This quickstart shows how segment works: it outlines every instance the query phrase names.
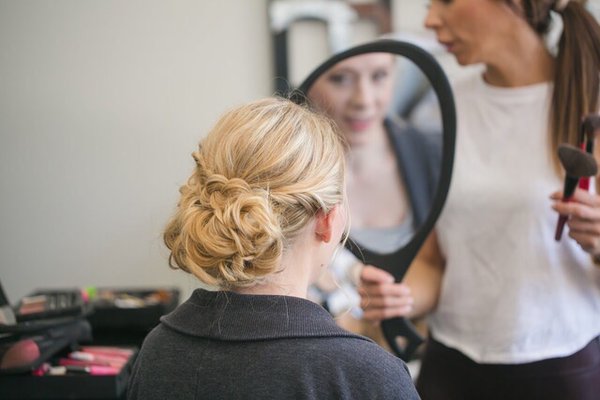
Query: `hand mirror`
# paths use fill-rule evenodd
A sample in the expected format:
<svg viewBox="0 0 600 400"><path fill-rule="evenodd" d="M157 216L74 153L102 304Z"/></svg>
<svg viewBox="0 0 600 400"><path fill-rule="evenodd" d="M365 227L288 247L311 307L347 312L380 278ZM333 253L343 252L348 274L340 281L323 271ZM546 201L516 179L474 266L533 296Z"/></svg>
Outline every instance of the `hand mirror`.
<svg viewBox="0 0 600 400"><path fill-rule="evenodd" d="M361 262L381 268L391 273L398 282L402 280L410 264L430 232L444 205L450 182L453 164L456 122L453 96L445 74L435 59L423 49L409 43L392 40L380 40L352 48L330 58L314 70L301 84L293 97L298 101L307 101L330 116L336 123L349 145L347 175L348 204L351 220L350 238L346 246ZM403 318L383 320L382 329L387 342L399 357L407 361L423 340L409 321Z"/></svg>

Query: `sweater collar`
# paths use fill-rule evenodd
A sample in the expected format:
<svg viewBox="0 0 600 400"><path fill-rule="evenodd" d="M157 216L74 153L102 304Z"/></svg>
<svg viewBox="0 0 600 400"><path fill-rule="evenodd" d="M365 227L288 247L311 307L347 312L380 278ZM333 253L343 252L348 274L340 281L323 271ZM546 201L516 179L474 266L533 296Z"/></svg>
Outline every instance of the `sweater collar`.
<svg viewBox="0 0 600 400"><path fill-rule="evenodd" d="M339 327L328 312L317 304L305 299L287 296L240 294L228 291L208 291L201 289L196 289L190 298L171 313L161 318L163 324L177 331L188 335L213 339L235 341L259 340L285 338L318 337L352 337L365 340L369 339L348 332Z"/></svg>

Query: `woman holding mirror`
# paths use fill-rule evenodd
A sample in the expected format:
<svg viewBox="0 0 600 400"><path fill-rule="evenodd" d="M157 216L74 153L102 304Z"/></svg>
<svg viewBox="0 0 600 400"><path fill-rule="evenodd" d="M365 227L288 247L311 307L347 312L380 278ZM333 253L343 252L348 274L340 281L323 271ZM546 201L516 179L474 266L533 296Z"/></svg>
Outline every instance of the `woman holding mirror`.
<svg viewBox="0 0 600 400"><path fill-rule="evenodd" d="M438 40L452 53L461 65L484 63L484 74L469 76L453 84L457 114L457 140L454 175L446 205L436 227L407 274L404 284L411 288L415 308L409 313L401 306L404 293L386 272L370 267L363 268L361 292L365 318L376 321L393 317L429 313L430 335L417 385L423 399L597 399L600 387L600 270L592 260L600 255L600 196L579 189L571 203L560 203L563 176L555 152L561 141L578 145L579 124L583 115L598 111L600 56L600 26L579 2L560 0L433 0L430 5L425 25L436 32ZM543 43L551 21L551 12L561 15L564 27L556 56ZM558 213L569 215L570 237L556 243L553 236Z"/></svg>
<svg viewBox="0 0 600 400"><path fill-rule="evenodd" d="M352 56L337 63L323 73L309 89L308 96L314 105L323 110L334 120L349 145L346 176L351 221L351 239L361 246L383 254L390 253L404 246L427 217L436 188L440 159L433 141L398 118L391 109L396 90L397 56L389 53L374 52ZM359 299L356 290L358 274L363 264L348 249L342 249L336 256L329 271L334 275L323 274L316 286L329 310L338 317L338 322L347 329L379 339L369 325L360 323ZM352 313L346 312L351 307Z"/></svg>

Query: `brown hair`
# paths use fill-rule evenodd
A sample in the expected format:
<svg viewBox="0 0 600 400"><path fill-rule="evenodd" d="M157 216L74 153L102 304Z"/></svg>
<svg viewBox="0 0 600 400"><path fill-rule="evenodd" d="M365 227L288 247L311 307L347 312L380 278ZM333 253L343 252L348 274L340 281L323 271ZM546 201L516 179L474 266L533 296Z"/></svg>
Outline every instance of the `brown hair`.
<svg viewBox="0 0 600 400"><path fill-rule="evenodd" d="M578 144L581 120L586 114L598 112L600 77L600 26L596 20L584 7L586 2L571 0L561 9L557 9L565 3L558 0L521 0L524 17L531 27L542 36L548 31L551 19L550 12L553 10L561 14L563 22L563 32L560 38L555 67L554 86L549 118L552 152L555 156L555 161L558 168L557 150L560 143Z"/></svg>
<svg viewBox="0 0 600 400"><path fill-rule="evenodd" d="M164 242L171 251L169 263L172 268L178 268L194 275L205 284L222 289L250 286L260 282L277 270L283 252L292 242L297 233L321 210L327 212L344 199L344 145L329 119L291 101L279 98L269 98L250 103L234 109L224 115L201 143L198 151L192 154L197 164L194 172L180 190L181 196L174 216L168 224L164 234Z"/></svg>

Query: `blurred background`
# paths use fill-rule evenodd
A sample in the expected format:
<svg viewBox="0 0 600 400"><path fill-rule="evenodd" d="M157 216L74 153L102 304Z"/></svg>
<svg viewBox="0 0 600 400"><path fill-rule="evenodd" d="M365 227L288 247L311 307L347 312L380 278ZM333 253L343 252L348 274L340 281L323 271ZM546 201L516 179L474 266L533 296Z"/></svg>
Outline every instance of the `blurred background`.
<svg viewBox="0 0 600 400"><path fill-rule="evenodd" d="M354 1L320 0L224 0L218 1L160 0L0 0L0 279L11 302L37 288L81 286L175 286L181 288L183 300L199 283L184 272L170 270L167 264L168 253L162 242L162 229L174 209L180 187L193 168L192 150L224 111L243 102L274 94L283 82L290 87L298 84L310 71L334 52L385 35L416 42L434 53L451 78L462 71L436 45L432 35L422 27L427 0ZM588 4L596 12L599 1Z"/></svg>

